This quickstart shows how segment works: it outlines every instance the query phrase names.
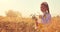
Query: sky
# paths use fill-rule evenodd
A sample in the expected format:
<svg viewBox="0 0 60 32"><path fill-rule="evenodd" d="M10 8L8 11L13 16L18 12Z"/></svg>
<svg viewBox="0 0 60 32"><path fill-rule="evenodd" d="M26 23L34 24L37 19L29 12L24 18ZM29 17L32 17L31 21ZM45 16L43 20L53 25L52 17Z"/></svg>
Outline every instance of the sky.
<svg viewBox="0 0 60 32"><path fill-rule="evenodd" d="M21 13L23 17L29 17L31 14L42 15L42 13L40 9L40 4L43 2L47 2L48 3L50 12L52 16L56 16L60 14L60 3L59 5L60 1L60 0L0 0L0 15L5 16L6 11L10 10L17 11Z"/></svg>

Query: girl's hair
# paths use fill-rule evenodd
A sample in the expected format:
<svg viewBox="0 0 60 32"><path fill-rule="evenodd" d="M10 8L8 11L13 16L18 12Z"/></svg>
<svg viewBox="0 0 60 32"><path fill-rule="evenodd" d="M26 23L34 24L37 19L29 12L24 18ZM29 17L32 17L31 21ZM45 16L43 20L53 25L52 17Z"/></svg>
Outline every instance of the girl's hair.
<svg viewBox="0 0 60 32"><path fill-rule="evenodd" d="M48 14L49 12L50 14L49 10L49 7L47 2L44 2L40 5L43 5L47 7Z"/></svg>

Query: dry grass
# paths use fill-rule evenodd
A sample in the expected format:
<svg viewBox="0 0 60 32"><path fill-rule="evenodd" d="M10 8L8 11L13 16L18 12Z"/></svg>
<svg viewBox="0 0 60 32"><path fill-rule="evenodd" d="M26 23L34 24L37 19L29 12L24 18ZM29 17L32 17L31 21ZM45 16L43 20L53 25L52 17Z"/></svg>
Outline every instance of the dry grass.
<svg viewBox="0 0 60 32"><path fill-rule="evenodd" d="M35 29L35 21L32 18L23 18L18 16L17 14L15 15L15 13L12 12L13 13L12 16L11 16L11 14L10 14L11 12L8 13L7 16L4 17L3 16L0 16L0 32L60 32L60 16L53 17L51 18L51 23L47 25L44 25L42 26L41 24L39 25L40 27L38 27L38 29ZM10 17L11 16L11 17Z"/></svg>
<svg viewBox="0 0 60 32"><path fill-rule="evenodd" d="M19 21L18 20L16 20L13 18L13 22L12 19L10 18L10 21L7 19L7 20L5 20L6 19L6 17L1 17L1 19L0 19L0 32L40 32L39 31L35 29L35 27L34 27L35 24L34 23L32 19L29 19L29 18L23 18L20 20ZM60 32L60 17L53 17L51 21L51 24L49 24L49 26L43 26L43 27L40 25L42 27L42 29L39 28L37 28L40 29L42 32ZM18 21L17 23L16 21ZM8 20L8 21L7 20ZM20 22L19 21L20 21Z"/></svg>

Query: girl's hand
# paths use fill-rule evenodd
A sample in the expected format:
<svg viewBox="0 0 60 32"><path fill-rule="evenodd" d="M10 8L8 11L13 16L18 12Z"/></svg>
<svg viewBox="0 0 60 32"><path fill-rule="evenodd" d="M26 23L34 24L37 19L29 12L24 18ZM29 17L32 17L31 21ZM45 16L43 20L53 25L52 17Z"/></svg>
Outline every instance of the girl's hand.
<svg viewBox="0 0 60 32"><path fill-rule="evenodd" d="M37 25L36 27L35 25L35 29L38 29Z"/></svg>

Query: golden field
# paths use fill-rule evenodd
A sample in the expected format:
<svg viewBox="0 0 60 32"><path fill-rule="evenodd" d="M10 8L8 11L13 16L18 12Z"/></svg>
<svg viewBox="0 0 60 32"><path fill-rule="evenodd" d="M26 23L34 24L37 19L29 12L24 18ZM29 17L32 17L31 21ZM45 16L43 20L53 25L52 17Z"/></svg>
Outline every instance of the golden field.
<svg viewBox="0 0 60 32"><path fill-rule="evenodd" d="M49 26L42 26L41 30L40 27L36 30L35 27L35 21L31 18L23 18L21 14L11 11L10 11L6 13L6 16L0 16L0 32L60 32L60 16L56 16L51 18L51 24L50 22Z"/></svg>

